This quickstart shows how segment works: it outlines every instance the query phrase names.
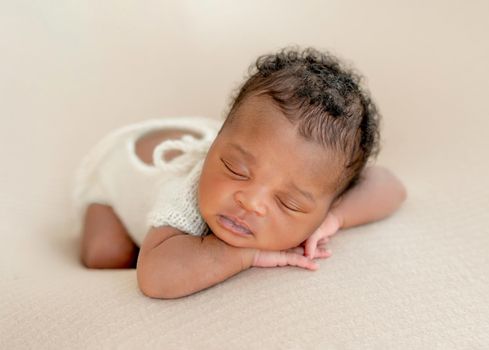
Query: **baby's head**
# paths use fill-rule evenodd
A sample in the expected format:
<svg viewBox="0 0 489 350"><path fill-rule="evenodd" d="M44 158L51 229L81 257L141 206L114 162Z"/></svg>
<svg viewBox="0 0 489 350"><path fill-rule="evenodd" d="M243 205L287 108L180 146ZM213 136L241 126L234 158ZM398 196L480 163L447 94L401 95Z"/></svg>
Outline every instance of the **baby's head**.
<svg viewBox="0 0 489 350"><path fill-rule="evenodd" d="M379 114L368 93L360 85L360 77L345 67L333 56L310 48L302 51L288 48L272 55L261 56L251 68L249 77L241 87L233 101L225 122L207 154L199 183L198 194L199 209L210 230L218 237L230 245L270 250L282 250L297 246L317 229L336 200L360 180L360 175L368 160L375 157L379 150Z"/></svg>

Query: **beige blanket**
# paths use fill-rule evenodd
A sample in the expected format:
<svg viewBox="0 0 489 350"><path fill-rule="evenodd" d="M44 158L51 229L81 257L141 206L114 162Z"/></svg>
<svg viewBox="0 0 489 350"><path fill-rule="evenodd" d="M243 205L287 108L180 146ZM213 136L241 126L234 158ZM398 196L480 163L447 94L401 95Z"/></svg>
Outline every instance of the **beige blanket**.
<svg viewBox="0 0 489 350"><path fill-rule="evenodd" d="M0 232L4 246L0 255L0 349L96 349L100 348L157 349L489 349L489 140L489 76L488 3L484 1L461 2L449 1L414 2L308 1L172 1L150 2L109 1L95 2L48 2L7 0L0 3L0 160ZM293 43L329 49L352 62L364 74L383 115L383 149L377 163L389 167L405 182L409 196L401 210L385 220L339 233L331 241L332 258L320 262L320 270L312 272L292 267L268 269L252 268L216 286L180 300L157 300L144 297L137 287L135 270L86 270L79 262L79 233L73 231L69 210L70 180L76 165L92 144L109 131L122 125L154 117L188 115L223 116L230 93L241 81L248 65L259 55Z"/></svg>

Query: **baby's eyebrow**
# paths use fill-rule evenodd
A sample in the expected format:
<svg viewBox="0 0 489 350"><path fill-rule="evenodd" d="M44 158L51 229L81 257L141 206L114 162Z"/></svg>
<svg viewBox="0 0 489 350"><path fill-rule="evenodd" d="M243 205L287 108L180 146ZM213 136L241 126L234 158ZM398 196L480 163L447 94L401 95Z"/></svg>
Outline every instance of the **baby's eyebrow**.
<svg viewBox="0 0 489 350"><path fill-rule="evenodd" d="M289 187L291 187L295 189L295 190L299 192L305 197L312 202L315 203L314 196L309 192L303 190L298 187L295 183L291 182L289 183Z"/></svg>
<svg viewBox="0 0 489 350"><path fill-rule="evenodd" d="M256 160L255 156L243 148L238 144L232 143L230 143L228 144L237 150L251 162L251 163L256 164Z"/></svg>

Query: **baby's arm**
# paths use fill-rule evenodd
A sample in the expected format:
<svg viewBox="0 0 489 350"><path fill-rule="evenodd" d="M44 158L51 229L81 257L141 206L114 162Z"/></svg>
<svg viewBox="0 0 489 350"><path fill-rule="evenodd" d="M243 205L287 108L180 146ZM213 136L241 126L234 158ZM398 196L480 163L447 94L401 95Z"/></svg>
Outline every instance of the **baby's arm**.
<svg viewBox="0 0 489 350"><path fill-rule="evenodd" d="M137 263L137 277L139 287L144 294L153 298L176 298L188 295L207 288L253 266L260 267L295 266L313 270L318 267L313 260L303 256L303 249L298 248L282 251L266 251L250 248L239 248L229 245L212 234L202 237L198 237L185 234L177 229L167 226L150 229L141 247ZM313 258L328 258L329 254L319 248Z"/></svg>
<svg viewBox="0 0 489 350"><path fill-rule="evenodd" d="M338 219L340 228L346 228L356 226L383 219L398 209L407 196L406 190L400 180L386 168L378 166L366 168L363 173L363 180L344 194L335 206L331 209L331 213Z"/></svg>
<svg viewBox="0 0 489 350"><path fill-rule="evenodd" d="M137 264L137 274L138 284L142 292L149 297L158 298L175 298L188 295L216 284L250 267L254 256L254 249L236 248L225 243L212 234L202 237L198 237L186 234L172 227L164 226L151 229L141 246Z"/></svg>
<svg viewBox="0 0 489 350"><path fill-rule="evenodd" d="M360 225L385 218L396 210L406 198L407 194L405 188L399 179L386 168L376 166L366 168L363 173L363 179L355 186L346 192L330 209L325 219L318 229L303 243L305 255L311 257L315 255L317 248L322 247L329 241L328 237L336 233L338 229L351 227Z"/></svg>

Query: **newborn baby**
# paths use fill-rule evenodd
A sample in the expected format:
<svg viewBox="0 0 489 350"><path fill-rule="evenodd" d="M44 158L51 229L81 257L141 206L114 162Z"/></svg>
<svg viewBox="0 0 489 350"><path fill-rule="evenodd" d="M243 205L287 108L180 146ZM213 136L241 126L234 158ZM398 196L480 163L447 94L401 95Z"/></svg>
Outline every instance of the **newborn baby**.
<svg viewBox="0 0 489 350"><path fill-rule="evenodd" d="M397 209L407 196L401 182L385 168L366 165L379 151L379 114L367 91L360 86L360 78L333 56L310 48L302 51L288 48L275 54L260 56L249 76L238 92L223 123L202 117L170 118L148 121L119 129L103 139L83 161L78 171L74 197L82 233L81 259L85 266L93 268L112 268L137 267L138 286L145 295L156 298L174 298L188 295L216 284L249 267L272 267L289 265L314 270L319 267L313 259L330 257L331 253L326 247L329 237L340 229L363 224L386 217Z"/></svg>

